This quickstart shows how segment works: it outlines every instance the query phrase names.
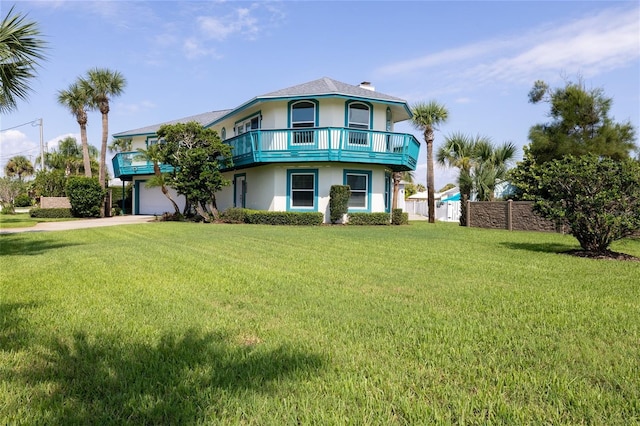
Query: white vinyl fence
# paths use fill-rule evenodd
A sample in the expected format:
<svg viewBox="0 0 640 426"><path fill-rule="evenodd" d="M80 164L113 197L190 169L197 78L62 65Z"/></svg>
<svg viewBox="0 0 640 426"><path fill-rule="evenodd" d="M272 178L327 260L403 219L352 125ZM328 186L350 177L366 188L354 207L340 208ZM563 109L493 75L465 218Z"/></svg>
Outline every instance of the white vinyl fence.
<svg viewBox="0 0 640 426"><path fill-rule="evenodd" d="M436 220L447 222L458 222L460 217L460 201L448 201L446 202L436 202ZM404 211L410 214L425 216L428 216L428 204L427 200L417 200L405 199L405 207Z"/></svg>

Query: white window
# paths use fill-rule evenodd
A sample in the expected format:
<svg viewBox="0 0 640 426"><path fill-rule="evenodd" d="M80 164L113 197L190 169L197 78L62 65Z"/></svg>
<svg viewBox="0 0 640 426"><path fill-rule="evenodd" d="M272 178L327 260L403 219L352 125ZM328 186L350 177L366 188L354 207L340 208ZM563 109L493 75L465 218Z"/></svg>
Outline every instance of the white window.
<svg viewBox="0 0 640 426"><path fill-rule="evenodd" d="M369 178L369 173L346 172L346 185L349 185L351 189L351 193L349 201L349 208L364 209L368 208Z"/></svg>
<svg viewBox="0 0 640 426"><path fill-rule="evenodd" d="M312 210L316 208L317 180L317 171L313 171L289 171L289 207L292 209L299 209Z"/></svg>
<svg viewBox="0 0 640 426"><path fill-rule="evenodd" d="M236 131L236 136L252 130L256 130L261 128L261 116L258 114L239 122L237 122L235 127Z"/></svg>
<svg viewBox="0 0 640 426"><path fill-rule="evenodd" d="M290 115L291 128L296 129L312 128L315 127L316 121L316 105L310 101L300 101L291 105ZM292 144L311 144L315 142L314 131L312 130L301 130L297 131L293 131Z"/></svg>
<svg viewBox="0 0 640 426"><path fill-rule="evenodd" d="M370 130L370 110L369 106L363 103L351 103L348 107L348 127L352 129L357 129ZM349 131L349 143L356 145L368 145L368 132Z"/></svg>

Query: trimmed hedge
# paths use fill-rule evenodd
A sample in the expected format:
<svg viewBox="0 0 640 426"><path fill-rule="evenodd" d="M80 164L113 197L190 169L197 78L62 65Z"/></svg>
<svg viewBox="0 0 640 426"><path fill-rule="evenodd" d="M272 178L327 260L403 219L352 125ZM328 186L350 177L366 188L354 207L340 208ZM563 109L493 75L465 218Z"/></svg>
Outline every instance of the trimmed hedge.
<svg viewBox="0 0 640 426"><path fill-rule="evenodd" d="M348 215L349 221L347 222L351 225L390 225L390 215L387 213L349 213Z"/></svg>
<svg viewBox="0 0 640 426"><path fill-rule="evenodd" d="M329 204L330 212L330 221L334 224L341 220L348 211L348 204L351 192L349 185L332 185L330 189L330 200Z"/></svg>
<svg viewBox="0 0 640 426"><path fill-rule="evenodd" d="M71 212L71 209L67 208L44 208L46 209L38 208L32 208L29 213L31 218L72 218L73 216Z"/></svg>
<svg viewBox="0 0 640 426"><path fill-rule="evenodd" d="M393 209L392 214L391 223L394 225L407 225L409 222L409 214L405 212L402 211L402 209Z"/></svg>
<svg viewBox="0 0 640 426"><path fill-rule="evenodd" d="M246 213L247 209L234 207L228 209L220 214L220 218L222 222L227 223L246 223Z"/></svg>
<svg viewBox="0 0 640 426"><path fill-rule="evenodd" d="M97 178L92 178L76 176L72 176L67 179L66 190L67 195L71 204L71 208L72 214L76 217L99 217L101 206L105 198L106 192L100 185Z"/></svg>
<svg viewBox="0 0 640 426"><path fill-rule="evenodd" d="M323 214L319 212L289 212L267 211L245 210L245 222L252 224L279 225L301 225L312 226L321 225L323 222Z"/></svg>

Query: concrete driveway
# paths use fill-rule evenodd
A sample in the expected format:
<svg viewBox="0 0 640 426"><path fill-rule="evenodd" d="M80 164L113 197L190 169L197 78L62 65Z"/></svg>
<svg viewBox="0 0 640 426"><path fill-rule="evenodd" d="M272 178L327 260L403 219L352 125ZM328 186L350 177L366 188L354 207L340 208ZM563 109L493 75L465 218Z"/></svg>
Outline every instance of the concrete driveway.
<svg viewBox="0 0 640 426"><path fill-rule="evenodd" d="M42 232L57 231L79 229L99 227L153 222L156 216L142 215L130 215L128 216L116 216L108 218L83 219L77 220L54 222L41 222L32 227L20 228L4 228L0 229L1 234L28 232Z"/></svg>

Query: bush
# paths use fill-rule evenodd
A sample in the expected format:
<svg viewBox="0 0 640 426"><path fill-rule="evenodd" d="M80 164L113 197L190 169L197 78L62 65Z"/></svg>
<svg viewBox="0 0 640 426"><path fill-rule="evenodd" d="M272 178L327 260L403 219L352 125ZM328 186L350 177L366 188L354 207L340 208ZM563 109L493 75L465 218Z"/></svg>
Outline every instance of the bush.
<svg viewBox="0 0 640 426"><path fill-rule="evenodd" d="M245 222L253 224L278 225L305 225L310 226L321 225L323 222L323 214L319 212L287 212L267 211L249 210L245 209Z"/></svg>
<svg viewBox="0 0 640 426"><path fill-rule="evenodd" d="M390 225L390 215L387 213L349 213L348 215L349 221L347 222L351 225Z"/></svg>
<svg viewBox="0 0 640 426"><path fill-rule="evenodd" d="M329 204L330 210L330 219L331 223L336 223L343 218L348 211L348 203L351 192L349 185L332 185L330 189L330 200Z"/></svg>
<svg viewBox="0 0 640 426"><path fill-rule="evenodd" d="M25 194L17 196L14 200L14 206L17 207L29 207L33 205L32 199L28 196L28 195Z"/></svg>
<svg viewBox="0 0 640 426"><path fill-rule="evenodd" d="M40 208L32 208L29 213L31 218L72 218L73 216L70 208L48 208L44 209Z"/></svg>
<svg viewBox="0 0 640 426"><path fill-rule="evenodd" d="M408 213L402 211L402 209L394 209L393 208L391 221L393 225L405 225L409 223L408 217L409 217Z"/></svg>
<svg viewBox="0 0 640 426"><path fill-rule="evenodd" d="M220 218L222 222L227 223L246 223L246 209L242 208L230 208L225 211L221 213Z"/></svg>
<svg viewBox="0 0 640 426"><path fill-rule="evenodd" d="M67 196L65 189L67 180L63 170L53 170L51 171L39 171L36 175L33 185L34 190L37 197L62 197Z"/></svg>
<svg viewBox="0 0 640 426"><path fill-rule="evenodd" d="M570 227L570 233L575 237L585 251L598 252L605 252L612 242L631 235L640 228L640 163L630 159L619 161L591 154L579 157L568 156L560 160L555 160L544 164L541 168L540 188L536 198L535 210L546 218L557 221L566 221Z"/></svg>
<svg viewBox="0 0 640 426"><path fill-rule="evenodd" d="M76 176L68 178L66 188L67 195L71 204L71 211L74 217L100 217L100 209L106 195L105 191L100 185L97 179L93 178Z"/></svg>

